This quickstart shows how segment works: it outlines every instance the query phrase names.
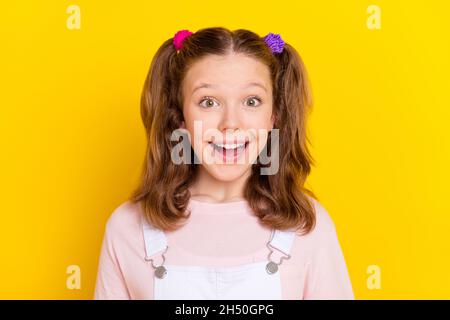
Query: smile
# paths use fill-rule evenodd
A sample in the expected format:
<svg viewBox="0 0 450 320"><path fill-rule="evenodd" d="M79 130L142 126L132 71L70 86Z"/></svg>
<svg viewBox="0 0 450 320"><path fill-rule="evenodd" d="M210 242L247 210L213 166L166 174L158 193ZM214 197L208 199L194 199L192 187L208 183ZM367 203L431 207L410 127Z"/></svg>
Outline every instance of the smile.
<svg viewBox="0 0 450 320"><path fill-rule="evenodd" d="M209 142L209 145L212 147L213 151L213 155L217 155L225 162L235 162L235 161L247 148L249 144L249 141L246 141L242 143L228 144L224 144Z"/></svg>

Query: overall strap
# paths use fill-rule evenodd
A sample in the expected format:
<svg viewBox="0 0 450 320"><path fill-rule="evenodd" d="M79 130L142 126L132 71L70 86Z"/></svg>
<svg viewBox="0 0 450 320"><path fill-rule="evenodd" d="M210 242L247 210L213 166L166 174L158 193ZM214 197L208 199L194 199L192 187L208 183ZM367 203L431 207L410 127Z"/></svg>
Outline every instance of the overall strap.
<svg viewBox="0 0 450 320"><path fill-rule="evenodd" d="M155 254L166 249L167 245L167 241L165 233L161 230L150 225L147 221L143 215L142 218L142 224L146 256L150 257ZM289 256L294 240L295 236L295 231L283 231L275 229L272 232L272 237L269 243L269 245Z"/></svg>
<svg viewBox="0 0 450 320"><path fill-rule="evenodd" d="M165 250L167 245L167 240L164 232L159 229L154 227L148 223L144 216L141 216L145 248L146 252L146 257L150 257L156 253Z"/></svg>
<svg viewBox="0 0 450 320"><path fill-rule="evenodd" d="M275 228L272 232L272 238L270 242L269 241L269 245L277 249L283 253L287 255L289 255L294 241L295 235L295 231L284 231L276 229Z"/></svg>

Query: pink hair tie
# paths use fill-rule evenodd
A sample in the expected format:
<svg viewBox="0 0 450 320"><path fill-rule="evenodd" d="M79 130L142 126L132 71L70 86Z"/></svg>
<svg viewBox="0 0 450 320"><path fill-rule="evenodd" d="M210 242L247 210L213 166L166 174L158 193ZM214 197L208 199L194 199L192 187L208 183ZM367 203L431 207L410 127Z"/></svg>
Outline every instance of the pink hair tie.
<svg viewBox="0 0 450 320"><path fill-rule="evenodd" d="M194 34L188 30L181 30L177 32L176 33L173 39L173 44L176 50L180 50L181 49L183 45L183 41L191 35Z"/></svg>

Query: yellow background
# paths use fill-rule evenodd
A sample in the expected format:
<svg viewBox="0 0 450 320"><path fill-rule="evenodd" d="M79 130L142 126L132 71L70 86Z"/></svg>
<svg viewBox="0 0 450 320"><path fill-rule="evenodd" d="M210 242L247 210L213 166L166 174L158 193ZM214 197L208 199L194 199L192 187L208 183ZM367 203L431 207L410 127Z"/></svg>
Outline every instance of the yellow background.
<svg viewBox="0 0 450 320"><path fill-rule="evenodd" d="M309 127L317 164L308 182L335 221L357 299L431 298L450 299L449 216L450 143L449 116L449 6L442 1L411 2L404 1L231 1L222 2L202 1L46 1L13 1L3 4L0 22L1 60L1 105L0 130L1 152L0 299L92 299L104 224L113 210L125 200L137 182L144 154L145 138L139 112L140 92L151 60L158 47L180 29L196 30L211 26L224 26L231 29L248 28L263 36L269 32L278 33L300 52L310 73L315 103ZM66 289L66 267L77 264L81 269L81 290ZM367 7L372 4L381 7L381 30L371 30L366 27ZM73 3L81 8L81 30L68 30L66 8ZM368 265L378 265L381 269L381 290L369 290L366 285Z"/></svg>

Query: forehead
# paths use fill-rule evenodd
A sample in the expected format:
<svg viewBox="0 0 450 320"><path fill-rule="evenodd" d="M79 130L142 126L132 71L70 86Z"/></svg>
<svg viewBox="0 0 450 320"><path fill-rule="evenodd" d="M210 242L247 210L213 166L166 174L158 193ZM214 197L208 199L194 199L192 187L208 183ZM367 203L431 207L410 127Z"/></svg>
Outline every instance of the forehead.
<svg viewBox="0 0 450 320"><path fill-rule="evenodd" d="M244 88L253 83L260 83L269 93L271 80L269 68L264 64L258 60L242 54L233 54L235 53L224 56L210 55L197 61L189 68L183 81L183 87L186 93L191 94L197 88L203 84L208 84L211 86L204 86L218 89L223 88Z"/></svg>

